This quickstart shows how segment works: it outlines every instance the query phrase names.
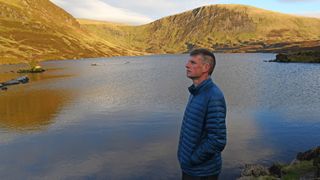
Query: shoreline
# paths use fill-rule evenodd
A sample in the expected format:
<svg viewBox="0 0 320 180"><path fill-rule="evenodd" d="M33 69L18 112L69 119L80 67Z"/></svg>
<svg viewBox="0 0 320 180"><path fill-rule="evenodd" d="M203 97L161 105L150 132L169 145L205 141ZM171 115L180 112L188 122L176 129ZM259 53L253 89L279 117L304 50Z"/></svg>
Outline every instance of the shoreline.
<svg viewBox="0 0 320 180"><path fill-rule="evenodd" d="M235 54L240 53L238 54L251 53L249 54L255 53L276 54L284 54L288 56L293 56L296 54L307 52L315 52L320 55L320 46L312 46L310 47L283 47L282 49L248 49L244 50L240 48L232 49L228 48L216 49L212 51L213 53L230 54ZM43 62L58 61L68 60L68 61L72 60L76 61L86 59L106 58L121 57L138 57L145 56L166 55L178 55L187 54L190 52L186 51L185 52L177 53L158 53L160 54L154 53L149 53L133 55L128 56L124 55L125 56L119 55L110 56L90 57L66 58L40 60L39 62ZM25 64L29 64L25 60L23 61L16 61L12 63L4 63L0 61L0 65L10 65ZM266 60L269 62L306 62L302 60L294 61L296 60L288 61L283 61L275 59L273 60ZM314 63L319 63L320 61L320 57L319 59ZM250 48L250 46L246 47Z"/></svg>
<svg viewBox="0 0 320 180"><path fill-rule="evenodd" d="M270 179L302 179L320 179L320 146L318 146L313 148L306 151L297 153L295 158L289 163L285 163L273 162L271 166L267 167L260 164L245 164L240 176L237 180L241 180Z"/></svg>
<svg viewBox="0 0 320 180"><path fill-rule="evenodd" d="M189 53L187 52L183 53L178 53L172 54L174 53L158 54L151 54L141 55L123 56L109 56L103 57L105 56L99 57L93 57L74 59L56 59L42 60L38 62L40 63L46 62L63 61L78 61L92 59L105 58L109 58L134 57L151 56L155 56L172 55L186 55ZM213 51L213 53L220 54L257 54L276 54L276 52L266 52L262 51L252 52L225 52ZM28 62L7 63L1 63L0 61L0 66L9 65L28 65Z"/></svg>

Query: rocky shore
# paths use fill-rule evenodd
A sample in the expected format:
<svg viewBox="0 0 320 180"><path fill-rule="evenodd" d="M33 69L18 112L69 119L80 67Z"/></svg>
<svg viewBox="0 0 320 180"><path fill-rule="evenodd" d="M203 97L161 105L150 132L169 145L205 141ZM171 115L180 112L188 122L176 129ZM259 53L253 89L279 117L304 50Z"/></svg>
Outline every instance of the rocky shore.
<svg viewBox="0 0 320 180"><path fill-rule="evenodd" d="M288 164L280 163L274 163L268 167L258 164L246 164L244 167L238 180L255 180L257 179L262 180L285 179L320 179L320 146L317 147L304 152L300 152L297 154L295 159L291 161L292 162Z"/></svg>
<svg viewBox="0 0 320 180"><path fill-rule="evenodd" d="M287 63L292 62L296 62L313 63L320 63L320 50L311 50L307 51L292 52L286 53L280 53L276 55L276 59L275 60L271 60L268 62L283 62Z"/></svg>
<svg viewBox="0 0 320 180"><path fill-rule="evenodd" d="M0 90L6 90L8 89L7 86L15 85L20 84L24 84L29 82L29 78L26 76L21 76L23 77L19 77L15 79L14 79L4 82L0 82Z"/></svg>
<svg viewBox="0 0 320 180"><path fill-rule="evenodd" d="M45 71L45 69L44 69L40 66L33 66L32 68L28 69L21 69L16 72L18 73L41 73Z"/></svg>

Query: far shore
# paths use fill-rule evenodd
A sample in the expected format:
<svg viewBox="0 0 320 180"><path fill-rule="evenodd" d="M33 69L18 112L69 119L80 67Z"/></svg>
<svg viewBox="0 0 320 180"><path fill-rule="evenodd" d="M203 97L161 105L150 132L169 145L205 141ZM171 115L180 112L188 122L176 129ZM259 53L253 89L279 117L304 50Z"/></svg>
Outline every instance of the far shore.
<svg viewBox="0 0 320 180"><path fill-rule="evenodd" d="M243 51L240 49L224 49L212 51L215 53L229 54L246 53L271 53L280 55L274 60L269 60L269 62L300 62L304 63L305 62L320 63L320 46L319 47L315 47L293 48L289 48L281 50L281 49L277 50L259 49L252 50L248 51ZM135 57L146 56L167 55L179 55L188 54L188 51L181 53L169 53L157 54L147 53L144 55L119 56L111 56L93 57L89 57L69 58L53 59L43 60L39 59L38 61L39 63L44 62L57 61L74 60L76 61L86 59L108 58L121 57ZM0 65L28 65L27 61L21 62L17 61L8 63L0 61Z"/></svg>

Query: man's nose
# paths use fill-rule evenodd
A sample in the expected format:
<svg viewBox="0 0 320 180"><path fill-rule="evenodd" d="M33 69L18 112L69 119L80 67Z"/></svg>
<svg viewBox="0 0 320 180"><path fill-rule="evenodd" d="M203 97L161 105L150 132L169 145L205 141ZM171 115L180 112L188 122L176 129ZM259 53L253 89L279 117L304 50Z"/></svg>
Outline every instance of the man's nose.
<svg viewBox="0 0 320 180"><path fill-rule="evenodd" d="M188 62L185 64L185 68L188 68L189 66L189 62Z"/></svg>

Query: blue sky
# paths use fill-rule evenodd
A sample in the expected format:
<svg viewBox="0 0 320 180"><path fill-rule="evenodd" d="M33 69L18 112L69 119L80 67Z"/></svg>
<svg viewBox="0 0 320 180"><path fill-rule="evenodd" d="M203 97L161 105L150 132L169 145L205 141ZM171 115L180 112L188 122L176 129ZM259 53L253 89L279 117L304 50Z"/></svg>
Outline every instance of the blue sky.
<svg viewBox="0 0 320 180"><path fill-rule="evenodd" d="M171 15L206 5L217 4L240 4L249 5L265 9L279 12L320 18L320 0L264 0L266 1L258 0L140 0L136 1L124 0L50 0L54 3L64 9L75 17L116 22L128 23L137 25L147 23L165 16Z"/></svg>

